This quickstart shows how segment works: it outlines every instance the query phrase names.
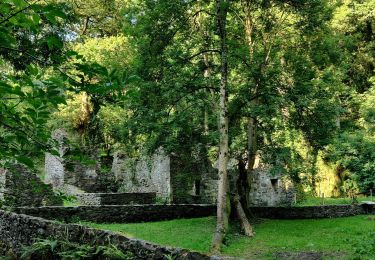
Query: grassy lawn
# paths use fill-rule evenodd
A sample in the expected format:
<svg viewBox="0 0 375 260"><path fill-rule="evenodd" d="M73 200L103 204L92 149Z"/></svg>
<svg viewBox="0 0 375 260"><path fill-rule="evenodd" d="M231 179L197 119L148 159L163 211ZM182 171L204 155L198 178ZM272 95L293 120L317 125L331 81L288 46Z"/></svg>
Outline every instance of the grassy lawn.
<svg viewBox="0 0 375 260"><path fill-rule="evenodd" d="M348 204L352 204L352 200L349 198L324 198L324 205L329 205ZM307 199L294 205L295 206L315 206L322 205L322 199L317 197L311 197ZM360 202L367 201L371 201L371 198L369 197L357 197L357 201ZM375 201L375 198L372 199Z"/></svg>
<svg viewBox="0 0 375 260"><path fill-rule="evenodd" d="M297 258L301 258L294 255L298 252L311 253L325 253L325 258L332 259L346 259L353 255L354 249L353 244L368 239L373 239L371 232L375 232L375 220L369 220L369 216L356 216L343 218L312 220L263 220L253 225L257 235L253 238L248 238L238 234L238 227L234 226L231 231L226 240L222 251L225 255L242 257L249 259L275 259L275 253L288 253ZM185 248L202 252L208 252L215 224L215 217L207 217L209 218L187 219L146 223L124 224L106 224L84 223L86 225L96 228L110 230L122 233L128 236L135 237L159 244Z"/></svg>

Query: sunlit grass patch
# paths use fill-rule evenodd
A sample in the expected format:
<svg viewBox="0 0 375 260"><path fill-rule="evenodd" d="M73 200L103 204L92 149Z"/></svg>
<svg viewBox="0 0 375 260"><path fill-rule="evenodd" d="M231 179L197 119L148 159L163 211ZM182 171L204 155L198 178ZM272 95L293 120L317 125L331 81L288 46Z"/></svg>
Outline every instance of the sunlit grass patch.
<svg viewBox="0 0 375 260"><path fill-rule="evenodd" d="M325 219L297 220L264 220L254 224L256 234L254 238L249 238L242 235L238 234L238 229L236 225L232 228L225 241L222 252L227 255L259 259L272 257L275 253L296 253L300 252L312 254L323 254L329 258L346 257L354 254L355 249L353 245L364 238L368 236L369 232L375 230L375 221L369 220L369 216L362 215L352 217ZM183 219L167 221L145 223L109 224L83 223L86 225L96 228L110 230L121 233L131 237L135 237L158 244L185 248L208 253L215 225L215 217L205 217L207 218L187 219Z"/></svg>

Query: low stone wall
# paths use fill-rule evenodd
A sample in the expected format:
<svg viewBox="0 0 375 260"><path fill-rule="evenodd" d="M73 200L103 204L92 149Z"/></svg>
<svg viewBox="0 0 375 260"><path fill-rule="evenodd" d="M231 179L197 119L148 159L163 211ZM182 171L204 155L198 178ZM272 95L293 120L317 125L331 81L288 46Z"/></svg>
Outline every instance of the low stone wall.
<svg viewBox="0 0 375 260"><path fill-rule="evenodd" d="M374 205L368 204L359 204L355 205L335 205L317 206L295 207L251 207L250 211L254 216L262 218L281 219L301 219L324 218L330 218L351 216L363 214L371 214L374 210Z"/></svg>
<svg viewBox="0 0 375 260"><path fill-rule="evenodd" d="M366 202L362 204L362 206L367 214L375 214L375 202Z"/></svg>
<svg viewBox="0 0 375 260"><path fill-rule="evenodd" d="M67 207L24 207L14 208L14 212L49 219L54 219L67 222L82 220L103 223L119 223L142 222L157 221L181 218L191 218L211 216L216 215L216 206L212 205L181 205L145 205L101 206L89 206Z"/></svg>
<svg viewBox="0 0 375 260"><path fill-rule="evenodd" d="M56 240L66 240L80 244L97 245L115 245L124 252L131 252L134 259L169 259L168 257L175 259L195 259L202 260L215 258L198 253L190 252L186 250L170 248L156 245L140 240L128 238L122 235L113 232L94 229L74 224L61 224L40 218L8 212L0 210L0 255L11 255L18 260L23 246L31 245L37 239L45 239L52 238Z"/></svg>
<svg viewBox="0 0 375 260"><path fill-rule="evenodd" d="M216 214L216 205L210 205L201 204L191 205L183 204L175 205L117 205L95 206L61 207L20 207L12 209L14 212L49 219L53 219L67 222L71 222L79 220L90 221L101 223L120 223L143 222L157 221L181 218L191 218L213 216ZM335 205L319 206L297 207L253 207L249 209L255 217L277 219L301 219L324 218L329 218L351 216L362 214L373 214L375 211L375 206L370 204L361 204L357 205Z"/></svg>
<svg viewBox="0 0 375 260"><path fill-rule="evenodd" d="M139 204L152 204L156 202L156 193L84 193L80 194L76 194L75 196L79 202L83 205L116 205Z"/></svg>

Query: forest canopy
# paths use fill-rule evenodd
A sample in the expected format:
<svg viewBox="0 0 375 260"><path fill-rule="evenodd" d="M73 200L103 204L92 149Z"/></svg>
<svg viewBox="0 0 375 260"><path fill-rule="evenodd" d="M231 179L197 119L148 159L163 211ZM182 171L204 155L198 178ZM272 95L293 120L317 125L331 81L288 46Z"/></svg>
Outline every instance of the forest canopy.
<svg viewBox="0 0 375 260"><path fill-rule="evenodd" d="M226 231L229 212L228 206L238 195L240 203L246 204L246 181L259 157L276 172L286 174L297 184L315 193L320 161L333 167L338 179L337 197L349 190L365 194L375 187L375 0L313 0L289 1L267 0L216 1L198 0L84 0L4 0L0 4L0 163L4 166L17 161L34 168L34 161L46 152L56 153L56 144L50 137L54 130L62 128L69 132L71 143L83 154L111 155L118 149L126 150L129 155L138 156L142 153L152 153L161 147L168 153L192 153L213 163L217 162L220 179L218 203L218 226L215 239L221 242L220 233ZM228 162L231 158L236 159L243 182L229 191Z"/></svg>

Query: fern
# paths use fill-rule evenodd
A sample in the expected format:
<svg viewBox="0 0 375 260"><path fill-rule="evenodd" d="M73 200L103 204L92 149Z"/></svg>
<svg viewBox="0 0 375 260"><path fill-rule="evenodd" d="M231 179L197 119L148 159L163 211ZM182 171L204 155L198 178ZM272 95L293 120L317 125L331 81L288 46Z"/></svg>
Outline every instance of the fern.
<svg viewBox="0 0 375 260"><path fill-rule="evenodd" d="M43 240L39 240L30 246L24 248L22 253L21 259L55 259L59 260L82 259L105 259L124 260L128 260L133 259L132 253L128 252L124 253L115 246L114 245L106 246L93 246L85 244L78 244L67 241L59 240L53 240L45 239Z"/></svg>

